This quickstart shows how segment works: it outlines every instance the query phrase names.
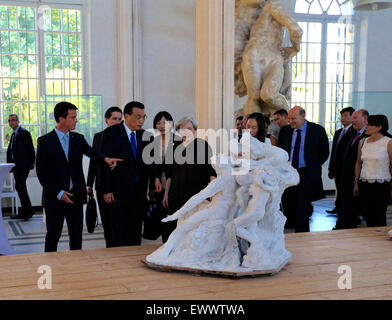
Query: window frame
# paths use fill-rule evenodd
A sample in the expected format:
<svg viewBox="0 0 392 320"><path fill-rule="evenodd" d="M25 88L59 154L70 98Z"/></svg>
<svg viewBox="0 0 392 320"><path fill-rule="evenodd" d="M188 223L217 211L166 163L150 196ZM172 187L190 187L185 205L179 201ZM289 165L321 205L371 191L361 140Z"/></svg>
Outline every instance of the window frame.
<svg viewBox="0 0 392 320"><path fill-rule="evenodd" d="M45 31L37 26L39 17L38 9L42 6L47 6L58 9L72 9L79 10L81 19L80 30L80 35L82 71L82 92L81 96L86 95L90 88L89 58L90 54L88 45L89 41L87 16L87 9L86 0L24 0L16 0L10 1L0 0L0 5L7 6L20 6L34 8L35 12L36 33L37 37L36 50L37 62L40 64L37 66L38 80L39 87L37 91L38 99L45 96L46 90L45 53ZM0 148L0 152L3 153L7 150L7 146L5 145ZM4 120L5 119L1 119L1 127L8 127ZM3 130L0 130L0 141L3 141ZM46 127L46 123L39 123L38 127L45 125ZM1 111L0 116L2 118L2 113ZM23 125L23 121L19 124Z"/></svg>
<svg viewBox="0 0 392 320"><path fill-rule="evenodd" d="M353 92L357 91L358 85L358 75L359 69L357 63L359 59L360 39L360 17L354 10L354 14L349 16L340 15L316 14L295 13L296 1L293 1L290 7L290 15L298 22L306 22L321 23L322 30L321 41L320 77L319 118L318 123L324 127L326 124L326 99L327 77L327 39L328 23L339 23L339 21L345 17L348 17L354 25L354 29L353 60L353 68L352 91ZM336 118L336 125L335 130L341 127L340 121Z"/></svg>

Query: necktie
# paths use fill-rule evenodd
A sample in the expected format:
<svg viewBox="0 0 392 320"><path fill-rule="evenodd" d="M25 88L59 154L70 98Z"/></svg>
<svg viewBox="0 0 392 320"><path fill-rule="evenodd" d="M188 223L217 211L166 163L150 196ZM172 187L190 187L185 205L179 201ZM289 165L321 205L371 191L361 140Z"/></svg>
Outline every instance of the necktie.
<svg viewBox="0 0 392 320"><path fill-rule="evenodd" d="M131 146L133 153L135 161L137 158L137 148L135 134L134 132L131 132L130 139Z"/></svg>
<svg viewBox="0 0 392 320"><path fill-rule="evenodd" d="M361 134L359 131L358 131L356 136L353 141L351 145L352 146L358 141Z"/></svg>
<svg viewBox="0 0 392 320"><path fill-rule="evenodd" d="M339 143L345 134L346 133L346 129L343 129L341 134L340 135L338 139L338 143Z"/></svg>
<svg viewBox="0 0 392 320"><path fill-rule="evenodd" d="M67 135L63 135L63 142L62 144L63 148L67 161L69 160L69 142L68 140L69 136ZM70 176L70 183L69 190L72 190L73 186L72 178Z"/></svg>
<svg viewBox="0 0 392 320"><path fill-rule="evenodd" d="M13 132L11 138L10 143L11 157L13 161L14 158L14 154L13 149L15 137L15 132Z"/></svg>
<svg viewBox="0 0 392 320"><path fill-rule="evenodd" d="M292 166L297 169L299 166L299 158L301 142L301 131L299 128L297 131L297 135L294 147L292 163Z"/></svg>
<svg viewBox="0 0 392 320"><path fill-rule="evenodd" d="M137 158L137 148L135 134L134 132L131 132L130 138L131 146L133 153L135 161ZM135 182L137 182L138 181L138 177L136 176L135 178Z"/></svg>

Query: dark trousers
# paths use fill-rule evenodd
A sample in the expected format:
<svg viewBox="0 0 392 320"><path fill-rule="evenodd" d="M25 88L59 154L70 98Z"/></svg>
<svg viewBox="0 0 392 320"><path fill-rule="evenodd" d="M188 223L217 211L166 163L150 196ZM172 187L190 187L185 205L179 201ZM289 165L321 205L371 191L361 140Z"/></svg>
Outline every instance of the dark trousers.
<svg viewBox="0 0 392 320"><path fill-rule="evenodd" d="M306 168L297 169L300 177L300 181L298 185L288 188L284 193L282 197L282 205L283 211L287 219L286 226L290 227L293 226L295 227L295 232L309 232L309 218L312 214L313 210L312 201L312 184Z"/></svg>
<svg viewBox="0 0 392 320"><path fill-rule="evenodd" d="M104 231L104 236L106 244L106 247L109 248L113 246L112 241L112 221L111 204L107 204L104 200L103 198L103 194L97 192L97 198L102 224Z"/></svg>
<svg viewBox="0 0 392 320"><path fill-rule="evenodd" d="M63 202L58 202L52 207L45 206L46 224L47 232L45 242L45 252L56 252L59 240L63 229L64 219L66 220L68 229L70 250L82 250L83 215L83 205L70 205Z"/></svg>
<svg viewBox="0 0 392 320"><path fill-rule="evenodd" d="M353 182L354 178L350 178L342 179L341 183L342 193L342 210L338 214L338 218L336 224L336 228L340 229L344 229L355 228L361 223L359 216L361 210L360 201L359 197L354 197L353 190L354 186Z"/></svg>
<svg viewBox="0 0 392 320"><path fill-rule="evenodd" d="M365 219L368 227L386 226L387 224L386 214L388 203L390 199L391 184L390 182L380 183L371 183L360 181L359 184L359 195L361 206L363 209Z"/></svg>
<svg viewBox="0 0 392 320"><path fill-rule="evenodd" d="M34 213L32 208L30 199L28 193L26 183L29 173L30 170L25 170L17 169L12 173L14 174L15 184L15 188L18 194L21 204L21 210L20 214L23 216L27 217L31 217Z"/></svg>
<svg viewBox="0 0 392 320"><path fill-rule="evenodd" d="M336 174L335 179L336 193L335 206L338 210L338 211L342 209L343 205L342 198L342 193L341 180L342 178L340 174Z"/></svg>
<svg viewBox="0 0 392 320"><path fill-rule="evenodd" d="M143 220L149 210L146 195L147 191L141 188L137 184L133 193L131 194L127 203L119 203L115 202L111 207L112 219L112 244L114 247L127 246L136 246L141 245L142 237L142 230Z"/></svg>

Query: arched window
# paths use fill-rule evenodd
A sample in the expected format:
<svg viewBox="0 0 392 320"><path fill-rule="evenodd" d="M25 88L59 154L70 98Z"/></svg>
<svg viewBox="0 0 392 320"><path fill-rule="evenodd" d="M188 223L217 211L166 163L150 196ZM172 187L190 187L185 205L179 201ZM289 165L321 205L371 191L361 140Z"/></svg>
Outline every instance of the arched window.
<svg viewBox="0 0 392 320"><path fill-rule="evenodd" d="M292 15L298 22L304 32L302 40L301 50L292 63L292 106L299 105L305 108L307 112L307 118L324 126L331 140L334 133L341 125L339 120L340 110L351 105L350 96L356 82L355 64L356 18L354 13L352 0L297 0L292 5Z"/></svg>

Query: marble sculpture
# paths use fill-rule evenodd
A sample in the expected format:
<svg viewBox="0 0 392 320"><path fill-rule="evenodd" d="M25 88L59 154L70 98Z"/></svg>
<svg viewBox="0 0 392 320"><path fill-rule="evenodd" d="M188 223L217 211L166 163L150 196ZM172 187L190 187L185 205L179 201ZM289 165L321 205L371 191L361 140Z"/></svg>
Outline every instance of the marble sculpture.
<svg viewBox="0 0 392 320"><path fill-rule="evenodd" d="M248 115L254 112L260 112L264 114L270 114L279 109L289 109L287 99L290 99L291 79L290 60L299 52L303 31L278 0L236 0L235 48L235 93L241 97L247 95L247 100L245 104L243 114ZM284 26L289 30L292 47L283 47Z"/></svg>
<svg viewBox="0 0 392 320"><path fill-rule="evenodd" d="M263 143L245 133L240 143L250 145L249 151L242 154L235 153L229 156L218 155L213 162L218 177L203 190L191 198L182 208L172 215L162 220L163 222L172 221L178 219L177 227L171 235L167 242L146 258L147 262L158 265L180 267L204 270L233 272L237 273L259 271L278 270L291 260L291 253L285 249L284 234L285 217L280 210L280 200L285 189L300 182L297 171L290 164L287 153L282 149L272 146L269 142ZM238 174L240 165L251 168L246 174ZM211 202L206 200L211 197Z"/></svg>

